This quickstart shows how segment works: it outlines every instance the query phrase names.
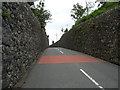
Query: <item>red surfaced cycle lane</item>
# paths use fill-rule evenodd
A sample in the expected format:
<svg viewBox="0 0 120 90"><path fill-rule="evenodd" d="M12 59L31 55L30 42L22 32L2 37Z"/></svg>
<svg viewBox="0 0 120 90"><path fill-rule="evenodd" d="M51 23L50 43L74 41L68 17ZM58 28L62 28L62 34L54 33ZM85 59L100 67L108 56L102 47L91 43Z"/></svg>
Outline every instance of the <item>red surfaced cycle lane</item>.
<svg viewBox="0 0 120 90"><path fill-rule="evenodd" d="M38 63L39 64L43 64L56 63L78 63L91 62L105 62L103 60L95 58L91 56L83 55L63 55L59 56L42 56L42 57Z"/></svg>

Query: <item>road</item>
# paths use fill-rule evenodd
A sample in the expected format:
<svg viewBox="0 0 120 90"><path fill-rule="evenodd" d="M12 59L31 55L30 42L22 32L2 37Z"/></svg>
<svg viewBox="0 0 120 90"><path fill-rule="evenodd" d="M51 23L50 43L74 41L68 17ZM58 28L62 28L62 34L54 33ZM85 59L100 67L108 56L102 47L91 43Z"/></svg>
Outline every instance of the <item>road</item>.
<svg viewBox="0 0 120 90"><path fill-rule="evenodd" d="M118 88L118 66L97 58L75 51L70 50L68 49L56 47L57 48L49 48L45 50L41 58L38 62L34 67L30 73L28 77L25 82L25 84L21 87L24 88L97 88L100 90L107 90L104 88Z"/></svg>

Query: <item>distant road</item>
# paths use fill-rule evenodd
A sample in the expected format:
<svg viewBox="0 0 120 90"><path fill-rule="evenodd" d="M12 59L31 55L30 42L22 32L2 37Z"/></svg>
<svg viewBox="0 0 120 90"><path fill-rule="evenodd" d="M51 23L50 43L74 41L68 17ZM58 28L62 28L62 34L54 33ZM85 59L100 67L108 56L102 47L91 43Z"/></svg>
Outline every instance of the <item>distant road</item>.
<svg viewBox="0 0 120 90"><path fill-rule="evenodd" d="M29 75L25 83L22 88L97 88L100 90L105 90L105 88L118 88L118 66L90 56L85 54L67 49L61 48L57 47L59 48L49 48L45 50L42 57L35 66Z"/></svg>

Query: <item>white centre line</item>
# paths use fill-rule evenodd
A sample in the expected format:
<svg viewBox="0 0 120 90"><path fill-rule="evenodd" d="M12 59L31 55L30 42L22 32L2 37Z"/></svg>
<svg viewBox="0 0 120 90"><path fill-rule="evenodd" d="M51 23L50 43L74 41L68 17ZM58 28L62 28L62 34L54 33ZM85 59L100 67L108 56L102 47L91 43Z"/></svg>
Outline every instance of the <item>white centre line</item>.
<svg viewBox="0 0 120 90"><path fill-rule="evenodd" d="M59 51L63 54L65 54L61 51Z"/></svg>
<svg viewBox="0 0 120 90"><path fill-rule="evenodd" d="M60 50L58 48L55 49Z"/></svg>
<svg viewBox="0 0 120 90"><path fill-rule="evenodd" d="M60 50L60 49L56 48L59 52L60 51L60 53L64 54L65 53Z"/></svg>
<svg viewBox="0 0 120 90"><path fill-rule="evenodd" d="M81 68L80 71L84 74L96 85L103 90L106 90L101 86L91 77L83 70Z"/></svg>

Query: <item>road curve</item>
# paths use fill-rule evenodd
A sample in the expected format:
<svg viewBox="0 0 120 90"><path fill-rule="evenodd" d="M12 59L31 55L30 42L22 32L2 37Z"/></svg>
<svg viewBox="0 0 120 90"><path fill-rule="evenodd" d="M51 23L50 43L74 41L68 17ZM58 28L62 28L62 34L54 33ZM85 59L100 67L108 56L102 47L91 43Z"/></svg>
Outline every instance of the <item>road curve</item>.
<svg viewBox="0 0 120 90"><path fill-rule="evenodd" d="M118 88L118 66L97 58L75 51L63 48L57 47L53 48L49 48L45 50L42 56L38 62L34 67L27 78L24 85L23 84L22 88L97 88L100 90L106 90L106 88Z"/></svg>

